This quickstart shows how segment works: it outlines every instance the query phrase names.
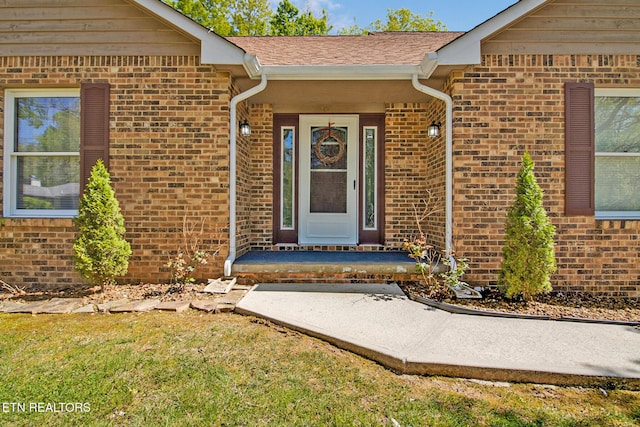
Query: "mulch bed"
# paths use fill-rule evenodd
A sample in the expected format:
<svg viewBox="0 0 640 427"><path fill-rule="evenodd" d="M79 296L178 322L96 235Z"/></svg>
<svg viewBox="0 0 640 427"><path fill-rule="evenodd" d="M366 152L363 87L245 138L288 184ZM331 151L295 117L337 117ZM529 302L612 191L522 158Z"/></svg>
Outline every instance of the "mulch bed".
<svg viewBox="0 0 640 427"><path fill-rule="evenodd" d="M445 291L429 289L416 282L398 283L406 294L417 296L451 304L482 310L554 317L571 317L589 319L640 322L640 299L598 297L585 294L567 294L558 292L537 296L534 301L510 300L504 299L496 289L490 288L483 291L483 300L456 299L453 295ZM189 284L185 285L142 283L130 285L108 285L101 291L100 287L93 287L44 292L26 292L19 294L0 289L0 300L10 300L18 302L32 301L56 298L82 298L89 302L99 303L124 299L139 300L152 298L159 299L163 302L170 301L205 299L215 297L202 292L206 284Z"/></svg>
<svg viewBox="0 0 640 427"><path fill-rule="evenodd" d="M131 300L158 299L162 302L204 299L212 299L216 297L208 293L203 293L206 283L184 285L141 283L130 285L106 285L103 290L98 286L88 287L80 289L66 289L54 291L24 291L24 293L11 293L0 290L0 300L9 300L17 302L22 302L44 300L54 298L81 298L88 303L92 302L97 304L125 299Z"/></svg>
<svg viewBox="0 0 640 427"><path fill-rule="evenodd" d="M457 299L450 293L445 291L428 289L418 283L401 283L401 287L405 293L446 303L481 310L541 316L547 316L552 318L567 317L600 320L609 320L633 322L640 322L640 299L603 297L584 294L570 294L559 292L553 292L535 297L533 301L509 300L505 298L494 288L487 288L482 291L483 299L479 300L465 299Z"/></svg>

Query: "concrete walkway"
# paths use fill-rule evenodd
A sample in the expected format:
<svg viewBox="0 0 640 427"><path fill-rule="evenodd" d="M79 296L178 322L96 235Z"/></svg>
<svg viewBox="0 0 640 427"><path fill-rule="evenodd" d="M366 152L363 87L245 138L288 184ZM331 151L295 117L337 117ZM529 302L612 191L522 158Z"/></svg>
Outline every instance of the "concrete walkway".
<svg viewBox="0 0 640 427"><path fill-rule="evenodd" d="M343 348L365 356L401 373L442 375L490 380L609 387L613 386L640 389L640 328L631 326L484 317L449 313L409 300L396 285L368 284L260 284L253 288L236 306L236 312L261 317L323 339Z"/></svg>

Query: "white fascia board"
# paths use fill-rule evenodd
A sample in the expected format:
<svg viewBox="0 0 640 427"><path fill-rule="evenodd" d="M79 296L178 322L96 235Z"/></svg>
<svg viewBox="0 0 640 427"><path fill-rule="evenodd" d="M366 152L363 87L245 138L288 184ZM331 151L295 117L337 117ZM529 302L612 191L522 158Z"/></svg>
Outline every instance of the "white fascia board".
<svg viewBox="0 0 640 427"><path fill-rule="evenodd" d="M288 65L286 66L262 66L259 72L268 75L270 81L277 80L406 80L411 79L412 75L417 73L423 78L428 78L424 74L420 66L416 65L296 65L292 66Z"/></svg>
<svg viewBox="0 0 640 427"><path fill-rule="evenodd" d="M550 0L521 0L487 21L486 21L460 37L438 50L437 55L439 65L467 65L480 63L481 57L481 43L484 39L518 20L529 13L533 10L548 2Z"/></svg>
<svg viewBox="0 0 640 427"><path fill-rule="evenodd" d="M245 53L242 49L191 19L159 0L130 0L134 3L190 35L201 42L201 63L206 64L242 65Z"/></svg>

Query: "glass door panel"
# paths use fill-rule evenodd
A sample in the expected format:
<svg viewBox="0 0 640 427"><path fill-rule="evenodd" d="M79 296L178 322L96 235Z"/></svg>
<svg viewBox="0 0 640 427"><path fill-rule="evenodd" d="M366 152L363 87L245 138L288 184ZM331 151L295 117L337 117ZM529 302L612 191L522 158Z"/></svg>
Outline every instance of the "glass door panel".
<svg viewBox="0 0 640 427"><path fill-rule="evenodd" d="M346 127L335 128L326 126L321 128L317 127L311 129L310 151L311 155L310 188L310 213L347 213L347 155L348 133Z"/></svg>

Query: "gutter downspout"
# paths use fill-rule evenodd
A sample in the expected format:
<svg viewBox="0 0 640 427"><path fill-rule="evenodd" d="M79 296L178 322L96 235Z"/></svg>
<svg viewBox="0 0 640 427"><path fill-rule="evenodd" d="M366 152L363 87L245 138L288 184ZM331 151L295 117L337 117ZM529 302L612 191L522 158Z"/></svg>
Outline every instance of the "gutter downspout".
<svg viewBox="0 0 640 427"><path fill-rule="evenodd" d="M445 253L447 257L452 256L452 198L453 194L452 179L452 115L453 105L452 98L447 94L422 84L418 81L418 74L412 74L412 81L413 87L417 90L428 95L432 96L445 102L446 108L446 172L445 195L445 220L446 224L445 237Z"/></svg>
<svg viewBox="0 0 640 427"><path fill-rule="evenodd" d="M237 104L264 90L267 85L267 78L266 74L262 74L260 84L249 89L233 97L230 103L230 150L229 154L230 158L229 169L229 251L228 256L224 263L224 276L231 277L231 267L236 258L237 247L236 240L236 203L237 199L236 176L237 172L236 168L237 154L237 130L238 126L237 113Z"/></svg>

